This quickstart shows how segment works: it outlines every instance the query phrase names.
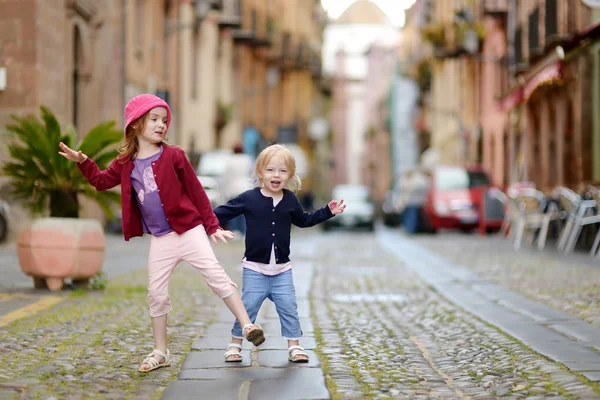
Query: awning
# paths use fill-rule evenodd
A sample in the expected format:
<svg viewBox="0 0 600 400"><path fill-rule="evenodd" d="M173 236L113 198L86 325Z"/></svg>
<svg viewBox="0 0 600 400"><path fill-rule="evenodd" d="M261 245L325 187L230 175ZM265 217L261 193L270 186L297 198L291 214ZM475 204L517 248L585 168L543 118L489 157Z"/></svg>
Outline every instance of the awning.
<svg viewBox="0 0 600 400"><path fill-rule="evenodd" d="M526 101L538 87L559 82L563 77L563 60L558 60L552 62L530 76L524 79L525 82L514 88L497 101L498 108L503 111L509 111L515 107L523 101Z"/></svg>
<svg viewBox="0 0 600 400"><path fill-rule="evenodd" d="M502 111L508 111L512 109L518 105L523 99L523 89L520 87L518 87L497 101L498 108Z"/></svg>
<svg viewBox="0 0 600 400"><path fill-rule="evenodd" d="M536 89L541 86L558 82L558 81L562 80L563 74L563 61L557 61L545 67L531 78L527 81L523 89L523 96L526 101Z"/></svg>

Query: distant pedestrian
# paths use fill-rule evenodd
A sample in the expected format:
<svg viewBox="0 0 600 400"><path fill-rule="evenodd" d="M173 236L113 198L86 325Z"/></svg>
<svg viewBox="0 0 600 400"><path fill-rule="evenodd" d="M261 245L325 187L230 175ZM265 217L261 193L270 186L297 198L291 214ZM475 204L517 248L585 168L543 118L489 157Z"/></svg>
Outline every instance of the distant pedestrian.
<svg viewBox="0 0 600 400"><path fill-rule="evenodd" d="M233 155L229 157L220 180L224 198L228 201L234 198L241 193L251 188L251 176L253 168L253 161L251 157L243 152L243 148L240 144L233 146ZM242 214L228 222L227 228L237 234L236 237L244 237L246 230L246 221Z"/></svg>
<svg viewBox="0 0 600 400"><path fill-rule="evenodd" d="M295 160L291 152L283 145L272 145L263 150L257 158L253 175L255 179L255 188L246 191L224 205L217 207L214 211L221 224L243 214L247 220L246 247L244 257L242 261L243 273L242 299L252 321L255 321L259 310L264 300L268 298L274 302L280 319L282 336L288 339L288 359L293 362L308 362L308 356L299 344L299 340L302 335L297 309L290 259L290 233L292 224L301 227L311 227L343 212L345 208L343 201L331 200L328 205L314 212L305 212L299 202L295 194L300 188L302 180L296 175ZM242 334L240 322L236 321L232 330L233 338L226 351L225 358L227 362L238 362L242 360L241 354Z"/></svg>
<svg viewBox="0 0 600 400"><path fill-rule="evenodd" d="M167 348L167 313L172 309L168 290L170 275L180 261L187 261L199 270L212 290L221 297L232 312L244 324L243 335L255 345L259 345L265 340L262 328L251 323L235 284L231 280L217 260L208 239L208 234L216 245L218 239L226 243L228 238L233 238L231 232L220 229L209 200L183 150L167 143L167 132L171 119L170 109L166 102L152 94L142 94L131 99L125 108L125 138L120 150L120 154L105 171L101 171L94 161L81 152L73 150L60 142L61 156L78 163L78 167L89 182L99 191L107 190L121 184L122 204L122 223L125 240L148 233L152 234L148 264L148 300L155 345L154 349L143 361L138 370L145 372L170 365L170 354Z"/></svg>

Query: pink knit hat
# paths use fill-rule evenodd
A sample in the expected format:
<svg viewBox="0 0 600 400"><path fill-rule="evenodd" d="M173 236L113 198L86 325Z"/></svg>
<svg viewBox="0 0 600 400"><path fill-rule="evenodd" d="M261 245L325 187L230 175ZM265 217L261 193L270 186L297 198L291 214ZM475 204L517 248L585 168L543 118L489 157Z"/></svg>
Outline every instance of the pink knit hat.
<svg viewBox="0 0 600 400"><path fill-rule="evenodd" d="M124 130L126 135L128 126L134 121L150 110L156 107L164 107L167 111L167 121L166 125L168 130L171 120L171 111L167 103L163 99L151 94L142 94L134 97L128 102L125 108L125 126Z"/></svg>

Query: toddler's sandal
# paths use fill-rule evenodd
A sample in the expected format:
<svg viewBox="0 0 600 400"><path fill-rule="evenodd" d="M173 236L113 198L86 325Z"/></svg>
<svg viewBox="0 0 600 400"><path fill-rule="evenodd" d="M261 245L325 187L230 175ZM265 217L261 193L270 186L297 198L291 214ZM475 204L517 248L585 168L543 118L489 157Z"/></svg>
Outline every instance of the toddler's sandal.
<svg viewBox="0 0 600 400"><path fill-rule="evenodd" d="M288 357L289 361L296 363L308 363L309 361L309 357L302 347L298 346L292 346L288 348Z"/></svg>
<svg viewBox="0 0 600 400"><path fill-rule="evenodd" d="M243 327L243 334L246 339L252 343L257 347L265 341L264 333L263 328L258 325L252 324L248 324ZM251 331L250 328L254 328Z"/></svg>
<svg viewBox="0 0 600 400"><path fill-rule="evenodd" d="M143 361L139 369L140 372L147 372L163 367L169 366L171 362L170 358L170 354L168 348L166 354L161 351L155 348ZM164 359L164 362L159 362L154 356L156 355ZM145 364L149 366L148 370L141 367Z"/></svg>
<svg viewBox="0 0 600 400"><path fill-rule="evenodd" d="M242 347L240 344L234 343L229 343L227 347L227 350L224 355L225 357L225 362L240 362L242 361L242 357L241 352Z"/></svg>

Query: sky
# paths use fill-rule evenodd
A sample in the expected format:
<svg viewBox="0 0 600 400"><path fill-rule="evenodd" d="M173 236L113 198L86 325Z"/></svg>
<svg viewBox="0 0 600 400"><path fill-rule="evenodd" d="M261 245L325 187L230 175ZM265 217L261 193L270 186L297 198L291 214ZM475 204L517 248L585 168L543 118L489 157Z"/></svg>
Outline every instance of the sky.
<svg viewBox="0 0 600 400"><path fill-rule="evenodd" d="M370 0L379 6L387 15L393 25L397 27L402 27L404 24L404 10L410 7L416 0ZM330 18L335 19L340 16L347 7L357 0L321 0L323 7L327 12Z"/></svg>

